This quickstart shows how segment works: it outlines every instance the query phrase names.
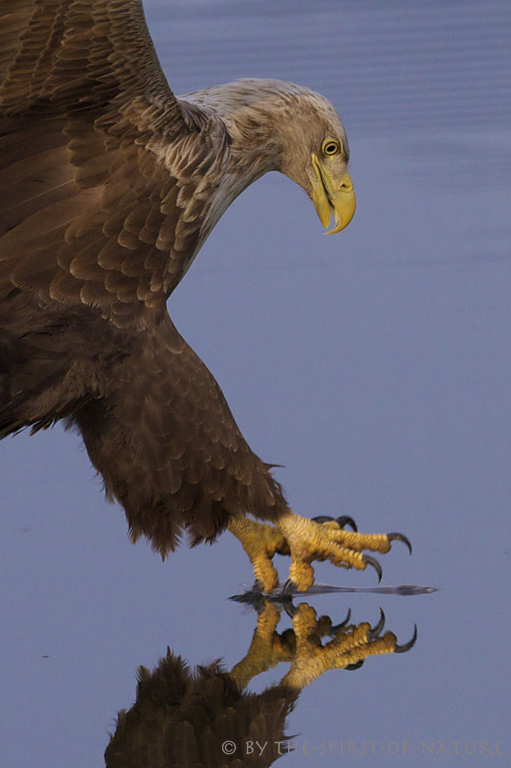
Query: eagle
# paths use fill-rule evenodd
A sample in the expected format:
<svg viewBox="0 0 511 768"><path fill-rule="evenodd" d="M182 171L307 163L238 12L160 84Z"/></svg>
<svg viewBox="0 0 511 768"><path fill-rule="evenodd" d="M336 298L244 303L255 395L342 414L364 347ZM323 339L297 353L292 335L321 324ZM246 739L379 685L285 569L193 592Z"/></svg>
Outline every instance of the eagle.
<svg viewBox="0 0 511 768"><path fill-rule="evenodd" d="M166 81L151 40L140 0L0 0L0 438L29 427L42 430L61 420L80 434L92 463L103 480L107 496L124 507L132 542L144 535L163 559L187 532L191 545L213 540L226 528L238 537L251 560L257 586L269 593L280 583L272 560L276 553L291 555L289 585L303 592L314 582L313 560L329 560L337 566L361 569L379 564L364 551L387 553L394 539L408 540L400 534L365 535L345 528L345 519L305 518L293 513L268 465L246 443L213 376L175 328L166 308L167 301L225 210L244 189L269 171L279 171L295 181L310 197L322 224L335 234L348 225L355 211L355 196L348 170L349 149L345 131L336 110L325 98L307 88L276 80L246 79L176 97Z"/></svg>

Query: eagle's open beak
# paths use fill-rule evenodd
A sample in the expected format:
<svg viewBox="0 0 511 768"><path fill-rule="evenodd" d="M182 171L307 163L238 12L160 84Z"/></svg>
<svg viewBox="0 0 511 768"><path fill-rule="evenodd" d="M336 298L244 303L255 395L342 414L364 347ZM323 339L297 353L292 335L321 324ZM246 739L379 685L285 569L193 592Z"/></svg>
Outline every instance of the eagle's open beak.
<svg viewBox="0 0 511 768"><path fill-rule="evenodd" d="M335 225L327 234L334 234L345 228L350 222L355 212L356 206L356 197L350 176L346 173L338 181L334 179L330 171L322 165L315 154L312 153L312 162L316 177L312 179L313 190L312 195L312 200L319 218L324 227L328 227L330 222L331 214L333 214L335 221Z"/></svg>

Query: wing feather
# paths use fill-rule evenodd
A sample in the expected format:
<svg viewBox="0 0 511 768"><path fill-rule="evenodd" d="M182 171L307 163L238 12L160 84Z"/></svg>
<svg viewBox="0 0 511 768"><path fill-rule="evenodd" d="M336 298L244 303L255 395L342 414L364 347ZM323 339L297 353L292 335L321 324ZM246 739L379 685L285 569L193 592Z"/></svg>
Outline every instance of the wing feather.
<svg viewBox="0 0 511 768"><path fill-rule="evenodd" d="M287 505L267 466L248 447L213 376L174 328L165 310L165 300L181 278L201 242L201 228L224 167L228 143L225 125L211 114L183 110L166 83L148 35L139 0L18 0L12 13L12 0L0 0L0 309L9 371L3 387L10 397L0 415L2 436L31 424L38 430L65 416L81 431L92 462L103 476L108 492L124 505L134 540L144 533L162 555L174 547L182 528L192 531L193 543L217 536L233 512L252 511L262 519L275 520Z"/></svg>
<svg viewBox="0 0 511 768"><path fill-rule="evenodd" d="M182 338L167 317L153 334L146 334L138 352L115 371L116 392L102 403L88 402L72 417L82 433L91 459L104 478L110 495L117 498L125 509L133 539L146 534L156 550L164 555L174 547L181 528L190 529L195 543L203 539L211 539L221 531L231 513L251 511L262 519L274 520L286 506L280 487L265 465L251 450L245 441L215 380L204 364Z"/></svg>
<svg viewBox="0 0 511 768"><path fill-rule="evenodd" d="M0 0L1 27L0 44L1 55L0 62L0 105L18 112L20 107L28 108L42 98L68 103L72 100L94 98L105 103L119 97L125 102L127 93L134 95L148 95L165 103L165 116L167 127L180 133L184 126L183 113L177 100L170 90L160 66L147 27L140 0L90 0L79 4L71 0L16 0L18 8L12 13L12 0ZM147 105L142 98L141 104L146 111Z"/></svg>
<svg viewBox="0 0 511 768"><path fill-rule="evenodd" d="M160 319L166 298L177 284L197 250L201 225L212 195L194 194L204 174L209 175L208 190L213 191L222 159L222 131L200 130L183 110L165 80L151 42L139 0L89 0L84 4L65 0L28 0L20 2L15 13L10 12L11 0L0 0L0 74L4 75L0 90L0 300L15 289L36 292L41 301L53 300L68 305L79 303L92 305L119 328L139 323L141 317L156 311Z"/></svg>

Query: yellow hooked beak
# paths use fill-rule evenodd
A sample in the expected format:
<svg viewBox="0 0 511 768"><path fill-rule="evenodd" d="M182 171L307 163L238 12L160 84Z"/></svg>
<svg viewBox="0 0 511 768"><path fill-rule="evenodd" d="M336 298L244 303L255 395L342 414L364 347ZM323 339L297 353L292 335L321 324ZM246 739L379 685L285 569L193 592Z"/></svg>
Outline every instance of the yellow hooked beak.
<svg viewBox="0 0 511 768"><path fill-rule="evenodd" d="M316 155L312 152L312 164L315 171L316 177L311 179L313 188L312 199L318 216L323 226L328 228L332 213L335 220L335 226L324 234L334 234L345 228L350 222L355 212L356 206L356 198L351 178L347 173L342 176L339 181L335 180L330 170L320 163Z"/></svg>

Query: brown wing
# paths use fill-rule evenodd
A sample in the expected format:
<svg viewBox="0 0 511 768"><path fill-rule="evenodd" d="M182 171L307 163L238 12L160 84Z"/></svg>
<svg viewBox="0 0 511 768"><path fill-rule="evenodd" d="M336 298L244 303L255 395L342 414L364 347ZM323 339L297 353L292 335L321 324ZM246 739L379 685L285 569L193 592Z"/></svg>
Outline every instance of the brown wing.
<svg viewBox="0 0 511 768"><path fill-rule="evenodd" d="M136 96L148 96L165 102L166 119L177 131L183 128L183 116L180 106L169 88L158 61L146 24L140 0L88 0L82 3L71 0L0 0L1 31L0 36L0 67L1 97L4 108L18 112L46 98L64 104L81 100L106 103L126 91Z"/></svg>
<svg viewBox="0 0 511 768"><path fill-rule="evenodd" d="M66 415L81 430L92 461L104 477L107 489L124 505L134 537L145 533L162 554L174 546L180 528L188 527L196 539L213 537L224 525L230 513L252 511L271 520L286 504L265 465L247 447L214 379L170 323L163 304L196 251L203 217L220 176L226 137L222 125L200 112L184 114L165 82L149 39L140 4L135 0L19 0L14 7L2 0L0 60L5 78L0 90L0 337L3 332L4 357L0 359L3 399L0 426L3 435L28 425L43 427Z"/></svg>
<svg viewBox="0 0 511 768"><path fill-rule="evenodd" d="M182 109L167 84L156 57L138 0L90 0L83 4L68 0L0 0L0 70L4 77L0 90L0 301L14 289L37 293L40 301L52 300L67 305L84 304L100 308L102 315L124 328L156 309L160 315L169 292L175 287L196 249L203 214L221 162L218 131L214 143Z"/></svg>
<svg viewBox="0 0 511 768"><path fill-rule="evenodd" d="M179 334L167 316L154 333L145 333L143 343L113 369L111 377L117 388L110 396L87 402L70 419L82 433L91 460L104 479L107 491L121 503L125 509L133 540L144 534L151 540L154 549L164 555L175 546L182 528L190 530L196 544L204 538L211 540L224 528L230 514L251 512L261 519L276 520L287 507L280 486L271 475L268 467L251 451L235 422L219 386L205 365Z"/></svg>

